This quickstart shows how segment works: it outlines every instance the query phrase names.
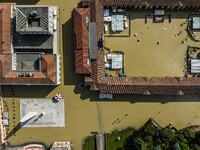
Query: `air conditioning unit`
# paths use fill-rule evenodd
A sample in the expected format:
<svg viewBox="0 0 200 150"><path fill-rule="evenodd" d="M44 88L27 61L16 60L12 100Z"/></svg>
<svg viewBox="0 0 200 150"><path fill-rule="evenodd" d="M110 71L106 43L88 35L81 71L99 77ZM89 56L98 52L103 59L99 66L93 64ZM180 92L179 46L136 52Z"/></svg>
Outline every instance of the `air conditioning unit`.
<svg viewBox="0 0 200 150"><path fill-rule="evenodd" d="M18 77L24 77L26 75L23 73L18 73Z"/></svg>
<svg viewBox="0 0 200 150"><path fill-rule="evenodd" d="M26 73L26 77L31 77L32 75L32 73Z"/></svg>

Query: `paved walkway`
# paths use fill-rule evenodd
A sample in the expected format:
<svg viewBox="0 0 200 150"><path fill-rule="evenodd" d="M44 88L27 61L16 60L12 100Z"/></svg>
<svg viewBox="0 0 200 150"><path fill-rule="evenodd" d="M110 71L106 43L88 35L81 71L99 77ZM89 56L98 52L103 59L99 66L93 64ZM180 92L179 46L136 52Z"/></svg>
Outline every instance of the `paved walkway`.
<svg viewBox="0 0 200 150"><path fill-rule="evenodd" d="M101 134L96 135L96 142L97 150L105 150L105 137L103 133L99 133Z"/></svg>

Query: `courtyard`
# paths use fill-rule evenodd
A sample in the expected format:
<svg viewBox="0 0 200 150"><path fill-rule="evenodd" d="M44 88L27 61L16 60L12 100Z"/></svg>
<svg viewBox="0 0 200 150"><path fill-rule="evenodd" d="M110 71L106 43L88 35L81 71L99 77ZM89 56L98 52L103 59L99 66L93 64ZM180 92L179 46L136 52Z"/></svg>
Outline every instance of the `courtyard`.
<svg viewBox="0 0 200 150"><path fill-rule="evenodd" d="M166 77L164 76L173 77L183 77L186 63L187 45L195 46L199 46L199 42L195 42L191 40L187 31L187 24L185 24L188 17L194 11L188 10L165 10L166 16L171 15L171 24L167 16L163 23L153 23L153 17L147 17L147 22L145 25L145 17L153 13L153 10L131 10L130 13L127 10L127 17L131 13L131 33L130 37L109 37L105 35L105 47L114 50L122 51L124 54L124 65L125 75L130 76L142 77L146 76L151 77ZM127 32L128 28L123 31L118 33L113 33L113 36L118 35L123 35ZM116 71L112 71L109 73L113 73L114 76ZM180 36L178 34L181 32ZM128 35L128 33L125 34ZM137 41L140 40L140 42Z"/></svg>

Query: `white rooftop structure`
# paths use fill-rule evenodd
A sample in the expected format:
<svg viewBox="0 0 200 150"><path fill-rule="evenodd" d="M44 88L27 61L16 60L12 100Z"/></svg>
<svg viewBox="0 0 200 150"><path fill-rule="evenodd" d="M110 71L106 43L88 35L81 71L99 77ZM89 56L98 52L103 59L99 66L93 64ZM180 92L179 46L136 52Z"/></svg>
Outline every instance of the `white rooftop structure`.
<svg viewBox="0 0 200 150"><path fill-rule="evenodd" d="M164 15L164 10L155 10L154 14L155 12L155 15Z"/></svg>
<svg viewBox="0 0 200 150"><path fill-rule="evenodd" d="M200 73L200 60L198 59L196 60L191 60L191 73Z"/></svg>
<svg viewBox="0 0 200 150"><path fill-rule="evenodd" d="M200 29L200 17L193 17L193 29Z"/></svg>
<svg viewBox="0 0 200 150"><path fill-rule="evenodd" d="M124 30L124 26L123 19L124 18L123 15L112 15L112 25L111 25L113 33L114 32L119 31L123 31Z"/></svg>
<svg viewBox="0 0 200 150"><path fill-rule="evenodd" d="M51 99L21 99L20 102L20 122L25 122L23 125L23 127L65 127L65 117L64 100L61 100L58 102ZM30 112L34 112L36 113L31 113L30 115Z"/></svg>
<svg viewBox="0 0 200 150"><path fill-rule="evenodd" d="M69 141L65 142L54 142L54 143L50 150L71 150L71 142Z"/></svg>
<svg viewBox="0 0 200 150"><path fill-rule="evenodd" d="M112 69L122 69L123 67L123 55L122 54L118 54L116 55L112 55Z"/></svg>
<svg viewBox="0 0 200 150"><path fill-rule="evenodd" d="M107 54L107 59L111 59L112 65L112 69L122 69L123 67L123 55L121 54Z"/></svg>

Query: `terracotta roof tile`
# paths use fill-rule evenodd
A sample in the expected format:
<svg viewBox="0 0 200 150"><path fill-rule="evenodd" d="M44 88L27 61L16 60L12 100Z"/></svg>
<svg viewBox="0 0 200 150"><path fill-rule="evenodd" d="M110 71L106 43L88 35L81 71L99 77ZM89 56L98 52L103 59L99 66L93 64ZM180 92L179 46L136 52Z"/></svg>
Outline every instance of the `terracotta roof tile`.
<svg viewBox="0 0 200 150"><path fill-rule="evenodd" d="M85 76L84 78L85 84L86 85L88 86L89 85L93 82L92 78L90 77Z"/></svg>
<svg viewBox="0 0 200 150"><path fill-rule="evenodd" d="M175 95L192 94L200 94L200 92L199 87L191 86L168 86L164 85L160 86L150 86L152 85L144 86L140 85L138 86L132 85L128 86L122 85L108 85L101 89L100 88L100 92L103 93L121 94L147 94L145 95L153 94L157 94L161 95L164 94Z"/></svg>
<svg viewBox="0 0 200 150"><path fill-rule="evenodd" d="M102 35L104 32L104 28L103 15L103 11L104 7L102 3L101 4L100 0L90 0L90 5L89 5L91 17L91 22L96 22L97 32L97 41L99 41L101 39Z"/></svg>
<svg viewBox="0 0 200 150"><path fill-rule="evenodd" d="M91 72L91 62L88 66L87 61L89 58L89 53L88 49L84 49L82 50L75 50L75 71L76 73L85 74L90 74Z"/></svg>
<svg viewBox="0 0 200 150"><path fill-rule="evenodd" d="M85 74L90 74L91 70L91 62L88 66L87 61L89 58L90 60L89 53L89 49L88 32L88 23L86 23L86 17L90 18L90 9L86 8L75 8L74 11L74 25L75 41L76 45L75 56L75 71L76 73Z"/></svg>
<svg viewBox="0 0 200 150"><path fill-rule="evenodd" d="M182 80L178 80L176 79L180 77L152 77L148 80L144 80L144 77L106 77L104 81L101 83L106 83L112 85L176 85L174 86L181 85L199 85L200 81L200 78L194 77L189 78L187 77L183 77L179 78Z"/></svg>
<svg viewBox="0 0 200 150"><path fill-rule="evenodd" d="M11 5L0 5L0 53L10 53L11 49Z"/></svg>
<svg viewBox="0 0 200 150"><path fill-rule="evenodd" d="M143 94L147 95L154 94L171 94L175 95L194 94L200 94L200 78L173 77L105 77L104 58L104 52L100 47L98 50L98 59L92 62L92 71L90 77L85 77L85 81L87 85L90 85L90 90L100 90L101 93L126 94ZM188 6L199 7L200 5L199 1L195 0L187 1L189 0L175 0L171 1L167 0L139 0L141 1L135 0L82 0L82 5L89 6L90 10L90 16L92 22L96 22L97 28L97 40L99 41L102 35L104 26L103 25L103 7L106 6L146 6L168 6L172 7L174 6L181 7Z"/></svg>
<svg viewBox="0 0 200 150"><path fill-rule="evenodd" d="M87 49L89 48L88 43L89 45L88 36L88 23L86 23L86 17L90 18L90 12L88 8L75 8L74 11L74 31L75 35L76 49Z"/></svg>
<svg viewBox="0 0 200 150"><path fill-rule="evenodd" d="M150 80L144 80L144 78L140 77L106 77L103 82L100 83L104 85L100 90L103 93L108 93L108 92L112 93L137 94L147 94L145 95L154 94L171 94L180 95L189 94L200 93L200 89L199 91L200 85L200 78L190 77L192 78L183 77L182 80L177 80L177 78L175 77L153 77L152 76Z"/></svg>
<svg viewBox="0 0 200 150"><path fill-rule="evenodd" d="M179 7L185 6L200 7L200 4L198 0L189 0L191 1L185 0L101 0L104 6L123 6L121 7L126 6L144 6L142 7L151 6L167 6L165 7L171 6L169 7L178 6L176 7L181 6ZM84 0L83 3L85 3Z"/></svg>
<svg viewBox="0 0 200 150"><path fill-rule="evenodd" d="M56 55L41 55L41 72L39 71L34 71L30 72L25 71L23 72L11 71L11 55L9 54L4 54L0 55L0 83L9 84L56 84ZM32 76L30 77L25 77L27 76L21 77L18 76L19 73L24 73L25 76L27 72L28 73L32 73Z"/></svg>
<svg viewBox="0 0 200 150"><path fill-rule="evenodd" d="M104 80L105 76L105 68L104 55L104 51L101 49L99 49L97 55L98 53L97 57L98 56L97 60L93 61L92 64L92 68L91 77L93 81L93 84L97 84L102 82Z"/></svg>
<svg viewBox="0 0 200 150"><path fill-rule="evenodd" d="M41 55L41 72L49 79L54 83L56 83L56 64L57 66L56 61L56 55Z"/></svg>
<svg viewBox="0 0 200 150"><path fill-rule="evenodd" d="M41 71L43 72L37 71L33 71L31 77L25 77L27 76L22 77L18 77L19 72L20 73L24 73L25 74L30 72L25 71L23 72L11 71L12 64L11 61L11 57L12 55L10 54L11 50L11 5L0 5L0 83L9 84L19 84L17 83L24 84L56 84L56 70L56 55L41 55Z"/></svg>
<svg viewBox="0 0 200 150"><path fill-rule="evenodd" d="M11 55L0 55L0 70L1 68L0 75L0 79L3 80L4 80L5 77L10 73L11 69Z"/></svg>

